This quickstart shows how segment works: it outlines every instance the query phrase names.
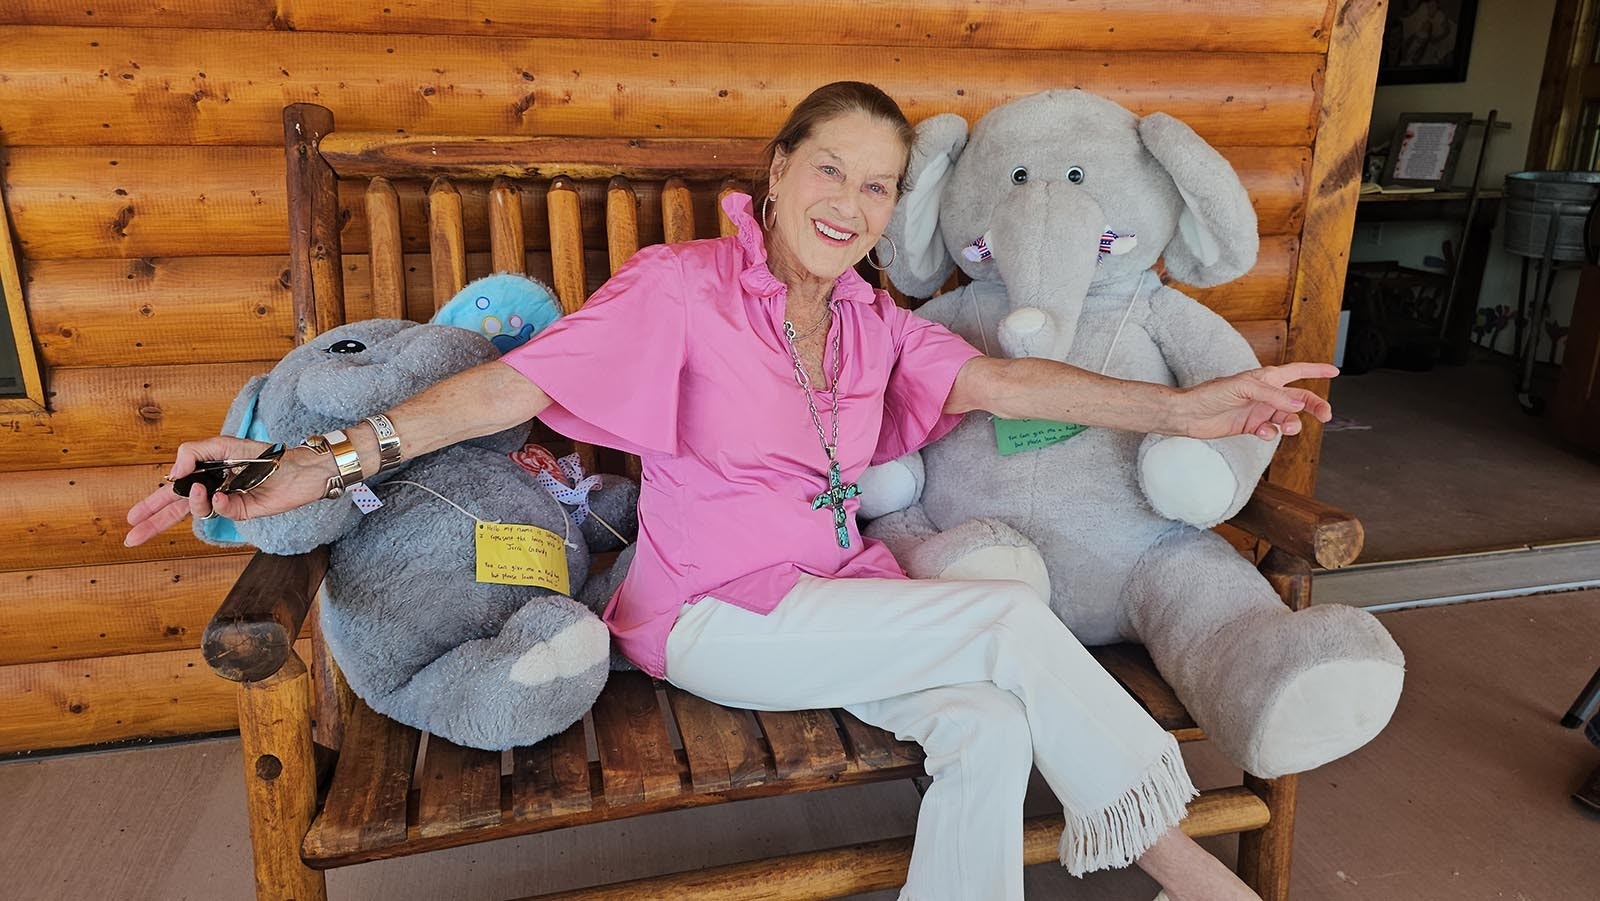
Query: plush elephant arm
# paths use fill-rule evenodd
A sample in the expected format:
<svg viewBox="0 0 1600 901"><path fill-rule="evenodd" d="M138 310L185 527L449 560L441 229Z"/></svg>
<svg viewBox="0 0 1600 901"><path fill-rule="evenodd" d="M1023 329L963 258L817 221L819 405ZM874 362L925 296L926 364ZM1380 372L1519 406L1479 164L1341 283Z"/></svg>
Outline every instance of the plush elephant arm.
<svg viewBox="0 0 1600 901"><path fill-rule="evenodd" d="M895 460L868 467L856 483L861 489L861 505L857 514L861 519L870 520L907 509L920 501L925 479L925 471L920 453L913 452Z"/></svg>
<svg viewBox="0 0 1600 901"><path fill-rule="evenodd" d="M1152 507L1161 515L1202 528L1212 527L1237 513L1249 499L1277 448L1278 440L1267 442L1250 435L1206 440L1150 434L1139 449L1139 482ZM1235 374L1261 365L1247 342L1225 319L1180 292L1164 287L1154 293L1148 327L1179 387L1188 387L1216 378Z"/></svg>

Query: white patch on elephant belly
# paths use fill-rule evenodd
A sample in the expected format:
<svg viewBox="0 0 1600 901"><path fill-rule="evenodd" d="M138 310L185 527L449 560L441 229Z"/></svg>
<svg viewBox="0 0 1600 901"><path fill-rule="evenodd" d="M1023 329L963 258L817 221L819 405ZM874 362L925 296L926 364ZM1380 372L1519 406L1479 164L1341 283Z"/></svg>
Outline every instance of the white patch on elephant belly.
<svg viewBox="0 0 1600 901"><path fill-rule="evenodd" d="M606 659L609 649L609 632L604 623L593 617L585 617L576 621L548 640L537 644L522 654L512 665L509 675L510 680L521 685L536 685L581 674Z"/></svg>

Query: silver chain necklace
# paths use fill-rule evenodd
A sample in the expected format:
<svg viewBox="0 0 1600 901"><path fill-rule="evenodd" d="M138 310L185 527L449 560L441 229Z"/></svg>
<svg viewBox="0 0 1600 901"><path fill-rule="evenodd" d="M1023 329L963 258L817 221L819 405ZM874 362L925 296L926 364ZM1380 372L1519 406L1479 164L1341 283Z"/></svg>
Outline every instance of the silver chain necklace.
<svg viewBox="0 0 1600 901"><path fill-rule="evenodd" d="M828 507L833 514L835 537L840 548L851 547L844 500L860 496L861 490L857 484L843 485L837 454L840 411L839 402L839 383L842 372L841 329L834 331L832 343L834 362L831 387L832 439L830 443L821 423L819 413L814 401L811 382L803 364L797 346L796 332L791 321L786 319L782 325L791 355L797 383L802 389L818 439L828 459L827 488L813 499L811 505L813 511ZM833 319L836 301L830 298L824 322ZM807 335L815 332L814 327Z"/></svg>

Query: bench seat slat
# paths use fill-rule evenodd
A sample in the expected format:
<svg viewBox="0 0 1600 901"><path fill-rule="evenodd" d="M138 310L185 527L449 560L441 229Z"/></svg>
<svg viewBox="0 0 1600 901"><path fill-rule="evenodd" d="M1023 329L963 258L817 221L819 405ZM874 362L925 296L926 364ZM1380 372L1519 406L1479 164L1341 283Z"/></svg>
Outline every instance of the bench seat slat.
<svg viewBox="0 0 1600 901"><path fill-rule="evenodd" d="M1180 739L1189 740L1200 737L1198 728L1172 689L1161 677L1147 651L1141 646L1127 643L1090 648L1091 654L1135 699L1139 701L1162 728L1179 734Z"/></svg>
<svg viewBox="0 0 1600 901"><path fill-rule="evenodd" d="M652 681L643 672L612 673L606 688L601 694L592 712L598 746L606 805L615 807L673 796L682 791L682 777Z"/></svg>
<svg viewBox="0 0 1600 901"><path fill-rule="evenodd" d="M779 712L759 711L756 715L765 733L772 752L777 775L780 780L804 779L836 775L846 771L849 767L836 722L830 710L804 710Z"/></svg>
<svg viewBox="0 0 1600 901"><path fill-rule="evenodd" d="M857 768L868 770L887 769L922 763L923 755L921 747L915 743L896 740L892 733L865 723L853 715L843 710L838 710L837 718L849 743L853 762Z"/></svg>
<svg viewBox="0 0 1600 901"><path fill-rule="evenodd" d="M519 821L590 810L593 802L584 722L580 720L561 733L531 747L520 747L513 750L512 801L513 817Z"/></svg>
<svg viewBox="0 0 1600 901"><path fill-rule="evenodd" d="M304 849L308 858L365 852L403 843L407 836L407 803L421 735L417 730L381 716L357 698L346 726L343 745L324 807L306 835Z"/></svg>
<svg viewBox="0 0 1600 901"><path fill-rule="evenodd" d="M420 834L429 837L497 824L501 819L501 752L462 747L437 736L429 736L418 786L417 826Z"/></svg>
<svg viewBox="0 0 1600 901"><path fill-rule="evenodd" d="M760 731L751 711L724 707L669 685L667 694L688 761L692 786L696 792L713 792L762 784L771 778Z"/></svg>

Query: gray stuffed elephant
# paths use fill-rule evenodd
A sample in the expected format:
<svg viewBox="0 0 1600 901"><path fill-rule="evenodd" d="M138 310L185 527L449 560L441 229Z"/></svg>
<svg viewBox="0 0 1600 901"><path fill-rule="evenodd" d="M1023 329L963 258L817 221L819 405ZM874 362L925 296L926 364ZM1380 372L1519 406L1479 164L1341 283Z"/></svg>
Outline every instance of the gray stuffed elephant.
<svg viewBox="0 0 1600 901"><path fill-rule="evenodd" d="M584 485L583 524L510 455L523 447L530 430L527 425L444 448L365 481L382 506L358 510L354 492L274 516L234 523L221 518L195 523L199 536L214 543L248 543L270 553L291 554L331 545L320 615L327 646L353 691L379 713L463 745L493 750L531 744L568 727L589 709L606 681L610 658L608 630L592 611L571 599L585 587L593 551L615 550L636 532L637 485L615 476L603 476ZM546 288L526 278L502 275L472 283L436 316L434 324L372 319L337 327L288 353L267 375L250 379L231 407L223 428L228 434L289 443L378 414L445 377L494 359L555 319L559 309ZM478 521L534 525L563 537L569 590L475 581L475 535ZM597 514L622 534L595 548L586 536L604 542L610 535L589 527Z"/></svg>
<svg viewBox="0 0 1600 901"><path fill-rule="evenodd" d="M1209 528L1235 514L1250 497L1277 445L1251 436L1198 440L1044 422L998 420L980 411L921 454L871 469L862 480L866 533L886 542L911 575L921 578L1014 578L1033 584L1085 644L1140 641L1197 721L1237 765L1263 778L1303 771L1348 753L1372 739L1391 718L1403 681L1403 654L1375 618L1353 607L1327 606L1291 613L1257 571ZM1258 247L1256 219L1245 190L1226 160L1181 122L1160 112L1141 118L1105 98L1070 89L1029 96L994 109L973 128L949 113L921 122L911 161L910 182L878 253L894 257L888 275L909 296L928 296L960 265L972 282L928 302L918 310L995 356L1049 358L1111 376L1184 387L1258 366L1250 346L1222 317L1162 282L1153 268L1160 257L1175 280L1210 287L1236 278L1253 267Z"/></svg>

